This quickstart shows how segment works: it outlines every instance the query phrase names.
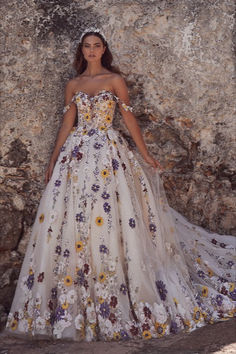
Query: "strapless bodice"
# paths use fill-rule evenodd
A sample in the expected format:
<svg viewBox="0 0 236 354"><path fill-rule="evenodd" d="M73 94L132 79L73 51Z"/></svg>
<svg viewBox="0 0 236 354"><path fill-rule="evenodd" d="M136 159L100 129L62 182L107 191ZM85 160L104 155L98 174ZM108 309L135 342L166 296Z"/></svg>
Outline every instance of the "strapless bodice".
<svg viewBox="0 0 236 354"><path fill-rule="evenodd" d="M82 127L86 130L93 128L96 128L102 131L105 131L111 127L113 121L116 103L120 102L122 107L127 111L132 111L132 107L128 106L123 102L114 94L110 91L106 90L102 90L95 95L91 96L83 91L78 91L73 97L70 103L64 107L63 111L64 115L70 108L72 103L75 103L77 107L78 117L78 126Z"/></svg>

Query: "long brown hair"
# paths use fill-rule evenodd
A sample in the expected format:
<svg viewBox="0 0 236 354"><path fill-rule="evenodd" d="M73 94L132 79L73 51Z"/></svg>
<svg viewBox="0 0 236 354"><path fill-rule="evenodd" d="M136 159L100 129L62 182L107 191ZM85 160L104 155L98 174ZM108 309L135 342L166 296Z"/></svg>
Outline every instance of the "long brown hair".
<svg viewBox="0 0 236 354"><path fill-rule="evenodd" d="M83 42L86 37L92 35L96 36L101 39L103 44L106 48L104 53L101 59L102 66L109 70L110 71L116 73L121 74L121 72L118 67L112 65L113 57L109 49L108 44L103 37L99 32L87 32L82 38L82 39L77 48L75 57L73 65L79 76L81 74L86 70L87 66L87 62L84 58L82 51Z"/></svg>

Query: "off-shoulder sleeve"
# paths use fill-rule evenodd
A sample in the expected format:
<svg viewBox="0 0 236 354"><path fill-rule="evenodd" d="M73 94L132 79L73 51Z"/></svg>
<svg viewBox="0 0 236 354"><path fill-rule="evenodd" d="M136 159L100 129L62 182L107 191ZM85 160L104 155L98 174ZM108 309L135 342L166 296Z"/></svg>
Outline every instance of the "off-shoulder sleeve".
<svg viewBox="0 0 236 354"><path fill-rule="evenodd" d="M128 111L133 112L133 107L125 104L120 98L114 95L115 99L116 99L117 103L120 103L122 107L125 111Z"/></svg>
<svg viewBox="0 0 236 354"><path fill-rule="evenodd" d="M63 114L65 114L70 108L72 104L72 102L73 104L75 100L75 96L74 96L69 103L65 106L64 106L63 110Z"/></svg>

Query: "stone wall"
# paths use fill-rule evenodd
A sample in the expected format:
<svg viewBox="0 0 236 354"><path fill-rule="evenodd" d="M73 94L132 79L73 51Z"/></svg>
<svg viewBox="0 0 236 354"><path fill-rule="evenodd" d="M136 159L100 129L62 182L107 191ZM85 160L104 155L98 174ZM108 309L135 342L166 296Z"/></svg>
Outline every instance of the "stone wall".
<svg viewBox="0 0 236 354"><path fill-rule="evenodd" d="M235 115L235 24L234 20L235 8L234 0L90 0L9 0L1 3L3 40L2 96L1 143L0 191L1 195L0 222L1 236L0 240L1 312L9 311L15 285L35 214L44 185L44 172L54 145L57 132L62 118L63 92L66 81L75 75L72 67L73 57L81 32L87 27L93 25L100 27L108 38L115 62L122 70L129 86L131 100L146 141L154 155L159 159L166 170L163 180L170 205L183 214L192 222L219 233L236 234L235 195L235 162L233 152L235 129L233 119ZM131 141L127 131L118 116L115 123Z"/></svg>

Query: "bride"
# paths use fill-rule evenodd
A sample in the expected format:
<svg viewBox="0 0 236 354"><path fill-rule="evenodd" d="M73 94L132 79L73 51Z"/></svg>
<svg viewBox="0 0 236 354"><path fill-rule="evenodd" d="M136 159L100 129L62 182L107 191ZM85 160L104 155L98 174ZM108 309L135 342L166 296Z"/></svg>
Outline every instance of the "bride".
<svg viewBox="0 0 236 354"><path fill-rule="evenodd" d="M191 224L168 205L159 173L164 170L160 163L149 154L129 101L127 86L118 69L112 66L112 56L104 35L97 28L89 28L82 34L75 58L75 66L78 76L68 82L65 89L65 100L64 117L45 177L47 184L39 205L7 323L7 329L13 333L91 341L96 340L116 340L132 338L157 338L182 331L189 332L208 323L214 323L234 316L236 295L234 282L235 242L233 236L220 235L207 232L200 227ZM123 119L140 153L130 150L124 138L112 125L116 104L118 104ZM77 114L78 122L73 128Z"/></svg>

